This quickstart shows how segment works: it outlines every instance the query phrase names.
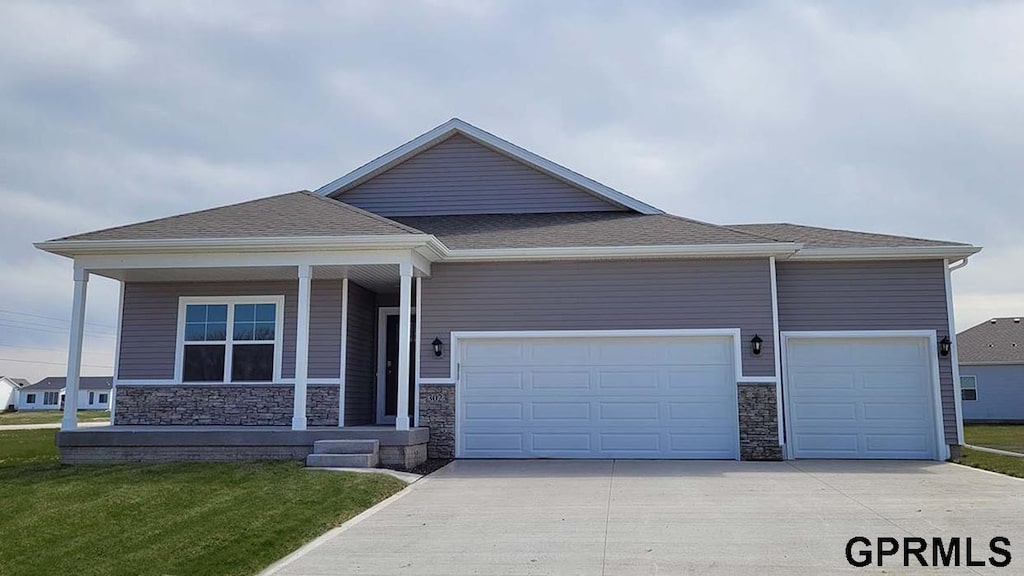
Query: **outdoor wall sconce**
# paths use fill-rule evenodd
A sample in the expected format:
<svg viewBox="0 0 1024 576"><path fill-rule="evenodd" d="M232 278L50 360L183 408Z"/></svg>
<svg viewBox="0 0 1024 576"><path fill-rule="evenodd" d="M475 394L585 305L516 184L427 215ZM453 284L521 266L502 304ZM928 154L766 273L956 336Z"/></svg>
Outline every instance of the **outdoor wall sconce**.
<svg viewBox="0 0 1024 576"><path fill-rule="evenodd" d="M951 351L951 341L947 335L939 343L939 355L944 358L949 356Z"/></svg>
<svg viewBox="0 0 1024 576"><path fill-rule="evenodd" d="M751 345L751 351L753 355L757 356L761 354L762 350L763 339L756 334L750 341Z"/></svg>
<svg viewBox="0 0 1024 576"><path fill-rule="evenodd" d="M432 345L434 356L438 357L442 356L443 350L443 343L438 337L434 337L436 338L432 341Z"/></svg>

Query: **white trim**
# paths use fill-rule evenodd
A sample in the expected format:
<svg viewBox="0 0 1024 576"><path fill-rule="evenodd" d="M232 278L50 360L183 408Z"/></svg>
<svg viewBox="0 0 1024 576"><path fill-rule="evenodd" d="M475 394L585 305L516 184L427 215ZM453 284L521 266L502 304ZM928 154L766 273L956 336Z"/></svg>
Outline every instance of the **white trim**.
<svg viewBox="0 0 1024 576"><path fill-rule="evenodd" d="M455 378L420 378L420 385L455 385L456 383Z"/></svg>
<svg viewBox="0 0 1024 576"><path fill-rule="evenodd" d="M111 424L115 423L116 411L116 390L118 379L122 340L124 297L125 288L123 282L119 282L118 305L116 324L113 376L109 399L110 403L109 407Z"/></svg>
<svg viewBox="0 0 1024 576"><path fill-rule="evenodd" d="M230 353L233 343L233 321L234 304L265 303L272 303L276 304L275 333L274 345L275 351L273 379L269 383L282 382L284 310L285 297L281 295L246 295L242 296L179 296L176 339L175 360L173 384L199 384L212 385L230 383L231 359ZM185 311L188 304L228 304L227 327L225 337L225 370L224 379L219 382L183 382L183 365L185 318ZM115 382L127 382L115 378ZM255 382L241 382L245 384L255 384ZM141 381L152 382L148 380Z"/></svg>
<svg viewBox="0 0 1024 576"><path fill-rule="evenodd" d="M949 458L949 448L945 440L944 420L942 410L941 383L937 350L937 338L935 330L852 330L850 331L786 331L781 333L784 410L786 414L792 414L792 409L789 394L785 391L788 371L788 344L790 339L842 339L865 338L922 338L927 340L930 360L929 365L933 384L932 389L932 399L934 407L933 417L936 435L936 460L943 461ZM784 444L786 459L795 459L793 441ZM786 417L786 437L792 439L792 421Z"/></svg>
<svg viewBox="0 0 1024 576"><path fill-rule="evenodd" d="M783 422L785 415L783 408L782 396L783 392L781 382L782 378L781 359L781 340L779 322L776 258L773 256L769 258L769 268L772 310L774 360L776 408L777 432L779 445L784 447L786 435Z"/></svg>
<svg viewBox="0 0 1024 576"><path fill-rule="evenodd" d="M611 203L634 210L643 214L663 214L660 210L511 143L457 118L453 118L444 123L318 189L316 193L326 196L345 191L378 175L454 134L458 133L478 143L521 162L551 176L582 189Z"/></svg>
<svg viewBox="0 0 1024 576"><path fill-rule="evenodd" d="M743 377L742 372L743 359L741 330L737 328L725 328L723 329L649 329L627 330L561 330L539 331L451 331L450 349L452 372L455 376L455 402L456 410L455 439L455 458L462 457L462 448L459 441L459 432L462 426L462 414L459 409L461 397L460 374L458 368L458 362L461 357L460 342L464 340L483 339L524 338L602 338L629 337L728 337L732 339L733 345L734 384L731 388L734 400L736 433L735 460L741 460L738 384L748 379L753 383L763 383L772 377Z"/></svg>
<svg viewBox="0 0 1024 576"><path fill-rule="evenodd" d="M948 336L951 342L949 359L951 363L954 392L954 401L956 417L957 437L958 444L962 445L965 443L963 423L962 395L960 377L960 371L958 359L958 338L955 328L955 317L952 292L950 260L946 259L944 263L945 298L946 304L948 327ZM967 262L966 257L958 268L965 266Z"/></svg>
<svg viewBox="0 0 1024 576"><path fill-rule="evenodd" d="M376 386L377 391L375 412L377 424L395 424L395 418L384 414L386 405L386 342L387 316L400 316L400 307L394 306L378 307L377 326L377 340L376 355L377 359ZM412 310L412 314L417 315L415 306Z"/></svg>
<svg viewBox="0 0 1024 576"><path fill-rule="evenodd" d="M794 260L860 260L864 259L881 260L904 259L947 258L954 259L965 258L978 252L982 249L974 246L946 245L940 246L886 247L828 248L803 248L790 258Z"/></svg>
<svg viewBox="0 0 1024 576"><path fill-rule="evenodd" d="M636 258L713 257L734 257L778 255L789 256L799 251L801 244L777 242L775 243L682 245L655 245L559 247L483 249L465 249L449 250L442 261L448 262L489 261L540 260L603 258Z"/></svg>
<svg viewBox="0 0 1024 576"><path fill-rule="evenodd" d="M421 329L422 319L420 313L415 313L414 374L414 404L412 408L413 414L413 426L419 427L420 417L419 410L420 404L421 342ZM418 277L415 280L415 301L413 309L418 311L421 310L422 284L422 278Z"/></svg>
<svg viewBox="0 0 1024 576"><path fill-rule="evenodd" d="M347 346L349 314L349 280L346 276L342 281L341 323L339 365L339 408L338 427L344 427L346 402L347 368Z"/></svg>
<svg viewBox="0 0 1024 576"><path fill-rule="evenodd" d="M186 251L193 253L227 251L233 253L255 252L260 253L314 252L333 251L404 249L421 247L442 248L443 244L432 234L404 234L345 236L248 237L204 238L136 239L102 240L52 240L33 244L36 248L52 253L67 256L144 253L153 254Z"/></svg>

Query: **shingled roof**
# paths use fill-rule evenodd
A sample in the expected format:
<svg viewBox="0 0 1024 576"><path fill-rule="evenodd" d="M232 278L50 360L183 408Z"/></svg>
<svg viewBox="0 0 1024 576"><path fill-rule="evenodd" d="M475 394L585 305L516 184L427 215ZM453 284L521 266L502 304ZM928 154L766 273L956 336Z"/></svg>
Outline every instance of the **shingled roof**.
<svg viewBox="0 0 1024 576"><path fill-rule="evenodd" d="M273 237L321 237L417 234L421 232L391 220L344 203L323 197L308 191L300 191L267 197L231 205L65 237L57 240L129 240Z"/></svg>
<svg viewBox="0 0 1024 576"><path fill-rule="evenodd" d="M1024 364L1024 323L1019 316L1006 318L994 318L968 329L957 336L958 358L960 364Z"/></svg>
<svg viewBox="0 0 1024 576"><path fill-rule="evenodd" d="M767 224L741 224L728 226L733 229L762 236L776 240L801 243L807 248L871 248L949 246L969 246L961 243L901 236L816 227L784 223L769 223Z"/></svg>
<svg viewBox="0 0 1024 576"><path fill-rule="evenodd" d="M79 390L108 390L112 388L112 377L80 377L79 382ZM23 389L34 391L45 390L60 390L66 387L66 377L58 376L45 378Z"/></svg>
<svg viewBox="0 0 1024 576"><path fill-rule="evenodd" d="M770 244L775 240L737 230L671 215L647 215L630 212L571 212L563 213L468 215L393 217L397 221L435 236L451 249L537 248L550 247L599 247L622 246Z"/></svg>

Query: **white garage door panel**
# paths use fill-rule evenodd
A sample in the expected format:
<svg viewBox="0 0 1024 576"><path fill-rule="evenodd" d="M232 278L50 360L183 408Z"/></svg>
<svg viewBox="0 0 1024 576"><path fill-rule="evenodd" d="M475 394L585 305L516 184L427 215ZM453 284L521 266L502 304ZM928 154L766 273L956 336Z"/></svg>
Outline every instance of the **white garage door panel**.
<svg viewBox="0 0 1024 576"><path fill-rule="evenodd" d="M936 457L938 448L928 340L923 338L894 338L882 337L801 339L792 337L787 340L787 365L786 384L793 451L796 458L884 458L929 459Z"/></svg>
<svg viewBox="0 0 1024 576"><path fill-rule="evenodd" d="M595 337L468 339L460 341L459 423L459 455L464 457L697 458L736 458L738 447L735 378L731 337Z"/></svg>

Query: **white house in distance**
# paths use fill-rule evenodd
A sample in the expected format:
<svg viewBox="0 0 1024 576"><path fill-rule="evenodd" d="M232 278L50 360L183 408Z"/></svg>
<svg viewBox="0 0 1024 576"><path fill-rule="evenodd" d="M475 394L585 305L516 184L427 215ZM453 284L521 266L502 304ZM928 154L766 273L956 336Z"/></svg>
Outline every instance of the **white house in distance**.
<svg viewBox="0 0 1024 576"><path fill-rule="evenodd" d="M5 411L14 409L18 402L19 390L24 387L29 386L30 382L26 379L7 376L0 376L0 411Z"/></svg>
<svg viewBox="0 0 1024 576"><path fill-rule="evenodd" d="M17 410L57 410L63 408L66 383L66 377L47 377L37 383L22 387L18 395ZM79 410L110 410L112 403L112 377L82 377L79 382L78 405Z"/></svg>

